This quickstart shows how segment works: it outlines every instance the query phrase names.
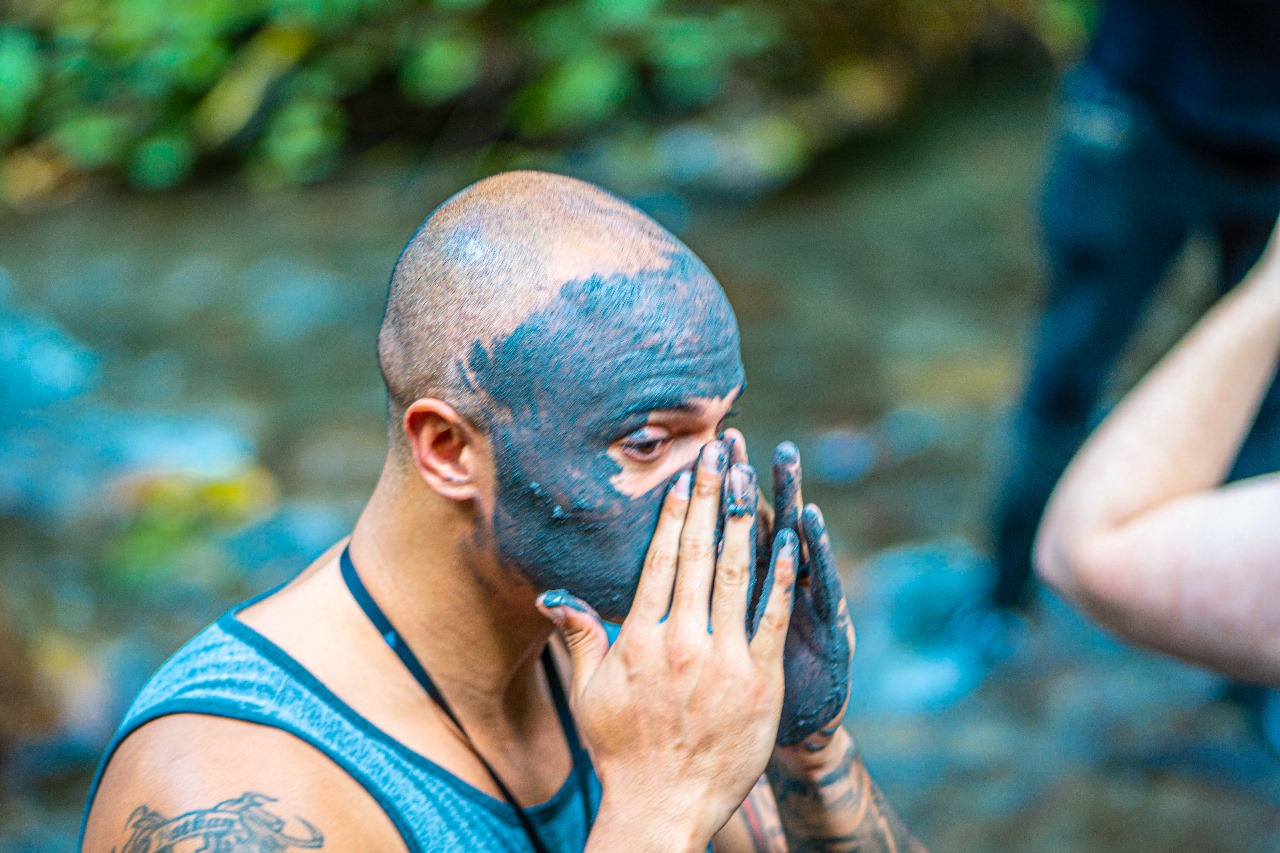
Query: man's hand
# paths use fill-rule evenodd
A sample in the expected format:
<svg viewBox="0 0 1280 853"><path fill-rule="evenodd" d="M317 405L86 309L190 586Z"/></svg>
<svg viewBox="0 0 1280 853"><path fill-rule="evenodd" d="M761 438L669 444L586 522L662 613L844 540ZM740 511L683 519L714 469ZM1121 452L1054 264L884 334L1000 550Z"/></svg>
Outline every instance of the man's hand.
<svg viewBox="0 0 1280 853"><path fill-rule="evenodd" d="M562 631L573 663L571 698L575 716L603 785L603 800L587 849L702 850L743 801L771 758L783 699L783 651L789 620L799 544L793 530L780 531L773 549L766 607L752 639L746 631L757 479L748 465L735 464L727 475L728 449L718 440L703 448L695 477L682 472L668 495L649 550L635 601L613 647L609 648L602 624L586 604L559 589L540 596L539 607ZM722 545L718 559L715 539L723 487L728 491Z"/></svg>
<svg viewBox="0 0 1280 853"><path fill-rule="evenodd" d="M850 693L850 669L855 636L840 583L838 570L822 514L816 505L803 505L801 485L802 475L799 453L793 442L782 442L775 450L773 463L775 511L760 499L760 538L765 541L784 530L793 531L802 543L802 561L784 657L786 688L777 742L779 746L792 746L805 742L810 750L828 742L844 715ZM746 462L745 442L736 430L726 431L735 461Z"/></svg>

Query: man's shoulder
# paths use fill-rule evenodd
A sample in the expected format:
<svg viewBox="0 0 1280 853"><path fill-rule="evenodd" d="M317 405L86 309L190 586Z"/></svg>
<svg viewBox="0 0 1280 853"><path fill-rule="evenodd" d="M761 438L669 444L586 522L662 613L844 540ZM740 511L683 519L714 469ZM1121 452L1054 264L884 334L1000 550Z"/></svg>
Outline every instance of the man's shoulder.
<svg viewBox="0 0 1280 853"><path fill-rule="evenodd" d="M86 824L84 851L133 851L177 849L182 841L206 849L220 849L233 838L243 851L318 849L328 850L405 849L401 838L380 806L354 779L309 745L283 731L256 724L197 714L175 714L150 721L128 736L113 755L105 771Z"/></svg>

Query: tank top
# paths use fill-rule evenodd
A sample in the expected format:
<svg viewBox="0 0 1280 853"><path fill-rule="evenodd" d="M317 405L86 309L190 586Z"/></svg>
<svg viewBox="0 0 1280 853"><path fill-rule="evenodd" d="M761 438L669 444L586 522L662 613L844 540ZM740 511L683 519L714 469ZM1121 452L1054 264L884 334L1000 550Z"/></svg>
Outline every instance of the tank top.
<svg viewBox="0 0 1280 853"><path fill-rule="evenodd" d="M148 722L170 714L193 713L244 721L283 730L312 746L339 766L368 792L392 821L410 851L507 851L527 853L531 846L511 805L486 794L383 732L357 713L277 645L235 617L256 598L229 611L176 652L145 685L111 741L95 775L85 813L85 823L104 772L114 752L126 737ZM544 843L555 852L583 851L589 830L581 801L581 788L571 771L564 785L546 802L525 809ZM588 814L595 816L602 791L594 771L588 767Z"/></svg>

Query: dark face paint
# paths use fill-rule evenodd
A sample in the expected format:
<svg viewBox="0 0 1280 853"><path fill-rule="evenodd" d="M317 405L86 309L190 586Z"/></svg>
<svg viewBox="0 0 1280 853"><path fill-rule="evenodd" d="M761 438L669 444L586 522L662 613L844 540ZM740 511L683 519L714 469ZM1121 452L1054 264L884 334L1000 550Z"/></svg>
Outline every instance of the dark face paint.
<svg viewBox="0 0 1280 853"><path fill-rule="evenodd" d="M554 300L488 349L476 343L466 368L474 388L487 394L492 402L491 434L497 465L498 487L492 525L500 556L541 589L564 588L591 604L606 618L621 619L630 608L667 484L635 497L620 494L610 481L622 468L607 452L611 444L645 423L650 412L686 404L693 399L724 397L743 384L737 325L726 297L705 266L688 252L672 252L667 269L567 282Z"/></svg>

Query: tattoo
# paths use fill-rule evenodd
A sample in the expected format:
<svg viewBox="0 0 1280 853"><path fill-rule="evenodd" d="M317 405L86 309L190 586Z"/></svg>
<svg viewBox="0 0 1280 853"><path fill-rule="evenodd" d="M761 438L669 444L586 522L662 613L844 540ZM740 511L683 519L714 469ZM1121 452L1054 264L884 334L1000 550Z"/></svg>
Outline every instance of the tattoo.
<svg viewBox="0 0 1280 853"><path fill-rule="evenodd" d="M740 809L750 836L754 853L787 853L788 848L778 811L767 777L762 776L743 803Z"/></svg>
<svg viewBox="0 0 1280 853"><path fill-rule="evenodd" d="M896 815L870 777L851 741L835 769L817 778L797 777L777 767L770 774L770 780L787 839L795 853L923 853L924 849Z"/></svg>
<svg viewBox="0 0 1280 853"><path fill-rule="evenodd" d="M286 821L267 810L266 805L277 800L258 793L246 792L238 798L221 802L209 809L191 811L169 819L147 805L138 806L126 822L125 828L133 833L119 853L176 853L180 850L198 850L210 853L280 853L293 849L315 850L323 846L324 836L316 827L299 817L294 818L306 833L302 837L286 834Z"/></svg>

